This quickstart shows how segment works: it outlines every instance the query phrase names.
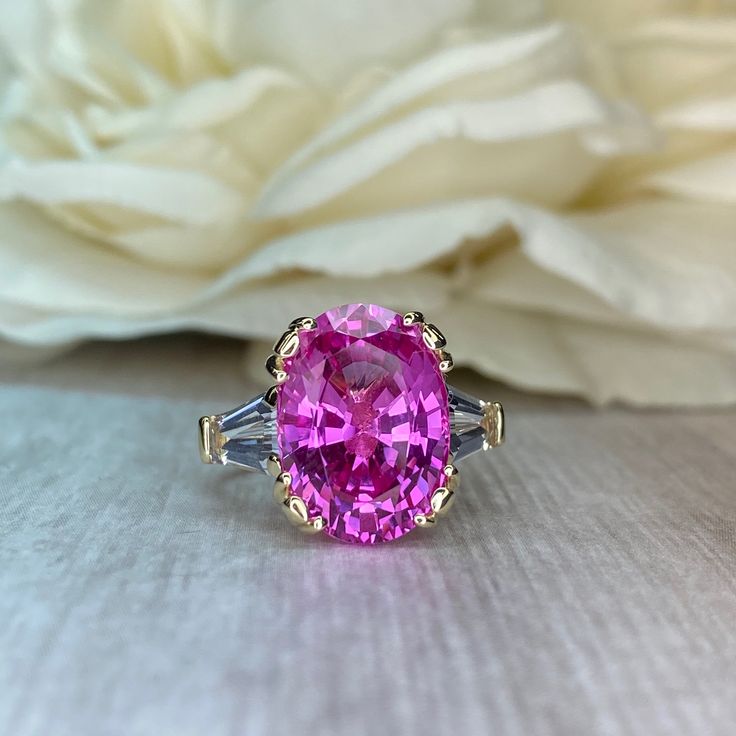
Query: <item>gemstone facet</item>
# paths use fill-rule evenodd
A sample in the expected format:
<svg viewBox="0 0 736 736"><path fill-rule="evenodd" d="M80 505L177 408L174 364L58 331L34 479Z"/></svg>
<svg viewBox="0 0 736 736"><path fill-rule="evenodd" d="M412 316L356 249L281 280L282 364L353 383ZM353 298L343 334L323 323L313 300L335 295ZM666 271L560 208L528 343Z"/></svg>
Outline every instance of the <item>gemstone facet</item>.
<svg viewBox="0 0 736 736"><path fill-rule="evenodd" d="M352 304L332 309L316 318L316 328L301 331L298 353L285 361L286 381L278 388L277 413L277 434L283 469L292 475L290 493L303 499L311 516L324 517L326 533L344 541L369 544L398 538L416 526L415 517L432 515L430 498L443 481L442 471L450 456L450 423L448 393L436 353L424 342L421 323L405 325L401 315L375 305Z"/></svg>
<svg viewBox="0 0 736 736"><path fill-rule="evenodd" d="M267 472L267 464L269 456L276 451L276 421L275 408L267 402L265 394L260 394L244 404L228 412L212 417L214 422L208 425L209 437L207 443L210 456L208 462L219 464L233 464L252 470Z"/></svg>

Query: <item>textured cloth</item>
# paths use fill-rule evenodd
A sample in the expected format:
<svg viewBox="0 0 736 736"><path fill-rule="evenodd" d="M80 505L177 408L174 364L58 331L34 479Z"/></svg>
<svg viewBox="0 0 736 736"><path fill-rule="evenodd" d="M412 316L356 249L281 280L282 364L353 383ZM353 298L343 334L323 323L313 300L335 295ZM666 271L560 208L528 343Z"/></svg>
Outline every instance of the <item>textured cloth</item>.
<svg viewBox="0 0 736 736"><path fill-rule="evenodd" d="M736 412L678 413L593 410L575 402L525 397L460 374L454 383L507 404L508 444L463 463L460 494L451 514L432 530L418 530L399 542L368 548L343 545L321 536L306 538L288 524L271 500L271 483L266 477L199 463L195 440L198 415L230 408L259 389L238 375L238 346L193 339L89 347L39 368L4 368L0 400L5 426L0 446L0 733L10 736L278 736L289 734L458 734L506 736L733 735L736 720Z"/></svg>

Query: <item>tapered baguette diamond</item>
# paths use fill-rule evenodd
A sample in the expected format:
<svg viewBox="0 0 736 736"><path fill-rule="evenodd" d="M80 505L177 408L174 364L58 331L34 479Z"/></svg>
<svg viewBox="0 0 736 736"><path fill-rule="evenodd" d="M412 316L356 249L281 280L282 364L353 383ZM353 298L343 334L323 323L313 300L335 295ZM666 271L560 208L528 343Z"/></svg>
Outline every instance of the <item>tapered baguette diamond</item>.
<svg viewBox="0 0 736 736"><path fill-rule="evenodd" d="M469 395L453 387L448 387L449 395L451 437L450 448L452 456L456 462L480 450L486 450L499 444L503 441L503 415L499 405L485 402Z"/></svg>
<svg viewBox="0 0 736 736"><path fill-rule="evenodd" d="M265 399L266 393L257 396L248 402L228 412L215 416L210 426L209 450L210 462L221 464L232 464L253 470L267 472L267 460L272 453L277 452L275 409Z"/></svg>

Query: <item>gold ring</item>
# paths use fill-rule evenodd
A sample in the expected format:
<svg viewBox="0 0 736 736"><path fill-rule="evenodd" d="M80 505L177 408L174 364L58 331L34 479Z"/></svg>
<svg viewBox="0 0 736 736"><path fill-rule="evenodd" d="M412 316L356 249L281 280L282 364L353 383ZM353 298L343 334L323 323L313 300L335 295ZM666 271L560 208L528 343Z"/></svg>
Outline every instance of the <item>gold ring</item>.
<svg viewBox="0 0 736 736"><path fill-rule="evenodd" d="M453 503L460 482L456 462L477 451L499 446L504 441L504 413L499 402L483 402L447 384L446 376L454 366L443 333L416 311L401 314L372 304L350 304L328 310L317 317L296 318L277 342L265 365L275 385L236 409L199 419L200 453L204 463L230 464L275 476L274 497L291 521L305 532L323 532L341 541L369 544L396 539L418 527L432 527Z"/></svg>

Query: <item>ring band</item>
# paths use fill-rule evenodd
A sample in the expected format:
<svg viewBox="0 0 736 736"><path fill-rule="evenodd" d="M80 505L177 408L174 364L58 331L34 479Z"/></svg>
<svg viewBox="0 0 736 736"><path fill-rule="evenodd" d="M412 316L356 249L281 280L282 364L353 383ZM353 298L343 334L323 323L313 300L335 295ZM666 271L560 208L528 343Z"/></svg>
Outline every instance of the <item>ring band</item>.
<svg viewBox="0 0 736 736"><path fill-rule="evenodd" d="M369 544L397 539L415 528L432 526L454 501L459 482L456 463L474 452L499 446L504 441L504 416L501 403L481 401L447 384L445 378L454 365L443 334L419 312L397 313L374 304L349 304L329 310L315 318L296 318L275 344L265 366L276 384L246 403L224 413L200 418L200 455L203 463L229 464L275 476L274 497L292 522L305 532L323 532L342 541Z"/></svg>

